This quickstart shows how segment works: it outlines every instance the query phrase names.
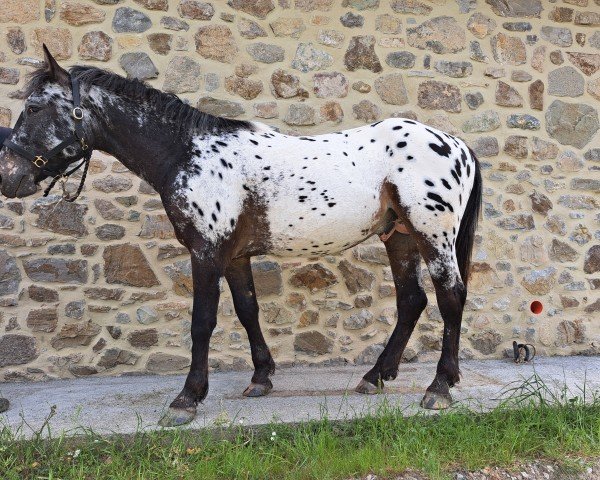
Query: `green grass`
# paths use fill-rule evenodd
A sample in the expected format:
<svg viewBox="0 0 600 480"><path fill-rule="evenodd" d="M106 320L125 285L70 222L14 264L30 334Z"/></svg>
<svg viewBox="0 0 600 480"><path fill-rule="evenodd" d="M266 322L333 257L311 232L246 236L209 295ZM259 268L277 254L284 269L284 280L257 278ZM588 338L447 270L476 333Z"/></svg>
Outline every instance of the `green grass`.
<svg viewBox="0 0 600 480"><path fill-rule="evenodd" d="M538 458L551 459L563 464L570 458L600 457L600 398L582 390L575 396L566 390L553 392L535 376L522 384L506 391L505 400L497 407L486 413L472 413L461 407L434 416L422 414L405 418L401 411L387 404L361 419L331 422L324 416L321 420L293 425L279 424L256 428L231 427L200 431L178 430L143 432L130 436L101 437L89 431L77 437L43 438L47 430L39 431L31 440L23 440L20 433L5 428L0 431L0 476L3 480L40 479L217 479L345 479L373 473L386 477L410 468L420 470L434 479L444 478L455 469L477 469L492 465L503 466Z"/></svg>

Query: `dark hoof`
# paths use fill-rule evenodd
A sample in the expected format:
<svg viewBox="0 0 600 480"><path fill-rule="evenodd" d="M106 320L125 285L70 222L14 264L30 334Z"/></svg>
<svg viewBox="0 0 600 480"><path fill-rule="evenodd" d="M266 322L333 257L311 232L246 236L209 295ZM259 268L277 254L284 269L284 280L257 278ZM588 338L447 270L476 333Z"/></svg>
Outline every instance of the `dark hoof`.
<svg viewBox="0 0 600 480"><path fill-rule="evenodd" d="M370 395L381 393L383 392L383 388L375 385L369 382L363 378L355 389L356 392L363 394L372 394Z"/></svg>
<svg viewBox="0 0 600 480"><path fill-rule="evenodd" d="M440 410L445 409L450 407L452 403L452 398L450 394L443 394L427 391L420 404L422 408L433 410Z"/></svg>
<svg viewBox="0 0 600 480"><path fill-rule="evenodd" d="M183 409L170 407L167 411L159 421L159 425L163 427L175 427L187 424L191 422L195 418L196 414L196 407L191 407Z"/></svg>
<svg viewBox="0 0 600 480"><path fill-rule="evenodd" d="M10 404L8 399L4 398L0 398L0 413L2 413L6 411L10 408Z"/></svg>
<svg viewBox="0 0 600 480"><path fill-rule="evenodd" d="M271 391L273 387L272 383L269 380L267 384L262 384L252 383L244 390L243 395L247 397L259 397L267 395Z"/></svg>

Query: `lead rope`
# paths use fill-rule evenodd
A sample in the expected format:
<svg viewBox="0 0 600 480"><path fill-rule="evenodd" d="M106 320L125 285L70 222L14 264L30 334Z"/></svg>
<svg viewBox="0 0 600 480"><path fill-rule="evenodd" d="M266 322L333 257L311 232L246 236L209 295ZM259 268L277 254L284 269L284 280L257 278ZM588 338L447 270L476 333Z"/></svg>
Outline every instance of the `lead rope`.
<svg viewBox="0 0 600 480"><path fill-rule="evenodd" d="M89 167L91 155L91 150L78 165L70 171L66 173L57 175L55 176L45 190L43 196L46 198L59 180L62 181L63 199L69 202L74 202L80 195L83 189ZM66 179L80 168L85 165L78 189L73 197L69 196L65 188L65 183Z"/></svg>

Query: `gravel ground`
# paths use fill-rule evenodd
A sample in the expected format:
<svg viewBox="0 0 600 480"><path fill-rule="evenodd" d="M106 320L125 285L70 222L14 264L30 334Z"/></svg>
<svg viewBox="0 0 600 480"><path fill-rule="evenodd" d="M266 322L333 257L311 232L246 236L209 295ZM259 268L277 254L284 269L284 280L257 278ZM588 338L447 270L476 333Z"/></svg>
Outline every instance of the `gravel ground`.
<svg viewBox="0 0 600 480"><path fill-rule="evenodd" d="M554 462L541 460L529 463L518 464L510 468L491 467L475 471L457 471L450 478L454 480L600 480L600 458L591 460L581 460L573 461L574 465L580 464L579 468L562 466ZM429 480L428 476L415 471L407 471L399 476L389 477L384 477L373 475L368 475L360 479L350 479L354 480Z"/></svg>

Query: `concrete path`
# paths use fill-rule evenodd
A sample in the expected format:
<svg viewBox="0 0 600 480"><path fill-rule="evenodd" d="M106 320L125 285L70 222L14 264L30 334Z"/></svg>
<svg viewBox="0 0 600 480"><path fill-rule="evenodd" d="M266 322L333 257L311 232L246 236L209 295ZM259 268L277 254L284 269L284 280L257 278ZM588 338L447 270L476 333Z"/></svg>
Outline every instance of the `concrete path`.
<svg viewBox="0 0 600 480"><path fill-rule="evenodd" d="M210 375L210 391L203 405L199 406L197 418L189 427L197 428L230 422L242 422L246 425L276 422L292 422L320 418L324 411L332 419L352 417L373 411L378 403L384 401L405 407L408 414L420 410L418 404L435 371L435 364L428 363L401 364L398 380L386 383L386 394L366 397L352 391L368 367L291 368L278 370L273 378L274 390L266 397L249 399L241 395L251 376L250 372L216 373ZM163 410L180 390L185 376L143 376L97 377L18 384L0 384L0 395L10 399L11 409L0 416L0 426L8 425L28 436L42 425L52 405L56 405L56 415L49 421L53 436L61 432L76 434L79 427L91 428L98 433L132 433L138 429L155 429ZM493 406L505 386L514 381L530 377L535 371L548 385L560 388L566 384L576 396L585 382L589 392L600 391L600 357L566 357L544 358L539 357L533 365L516 365L508 360L466 361L461 363L462 383L453 390L454 399L477 408Z"/></svg>

